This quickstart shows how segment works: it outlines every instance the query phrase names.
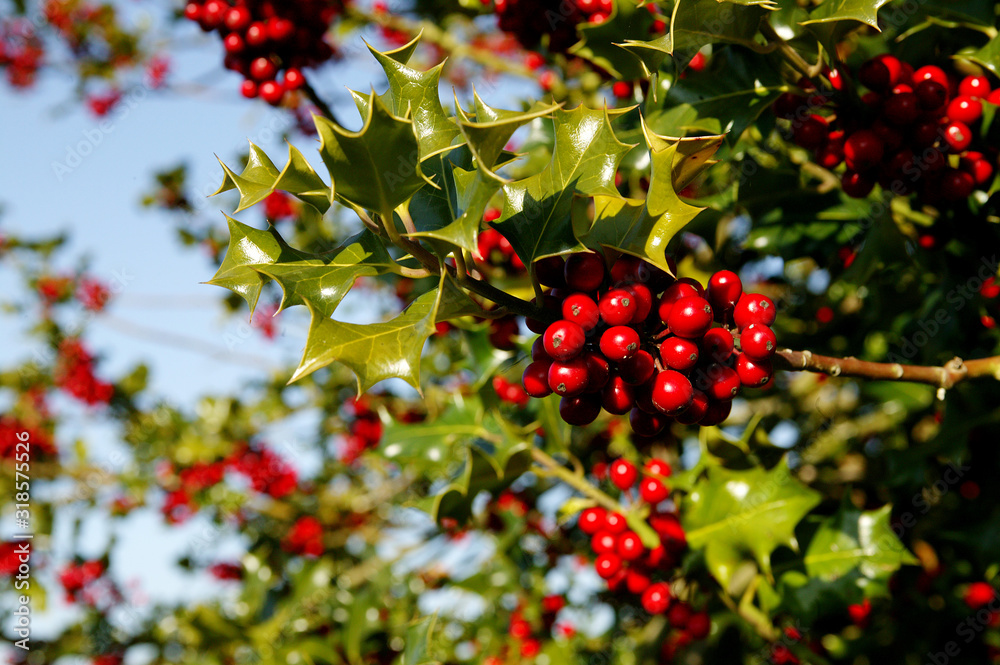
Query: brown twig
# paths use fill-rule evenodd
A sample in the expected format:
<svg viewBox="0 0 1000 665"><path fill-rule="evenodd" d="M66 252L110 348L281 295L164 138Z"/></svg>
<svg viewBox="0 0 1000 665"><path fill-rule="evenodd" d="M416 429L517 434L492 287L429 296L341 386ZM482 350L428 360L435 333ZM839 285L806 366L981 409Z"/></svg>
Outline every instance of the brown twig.
<svg viewBox="0 0 1000 665"><path fill-rule="evenodd" d="M905 381L926 384L945 389L949 389L966 379L990 377L1000 380L1000 356L964 361L957 357L940 367L930 366L904 365L897 363L882 363L859 360L855 358L840 358L821 355L806 351L796 351L786 349L777 351L774 364L776 369L807 371L835 376L855 377L879 380Z"/></svg>

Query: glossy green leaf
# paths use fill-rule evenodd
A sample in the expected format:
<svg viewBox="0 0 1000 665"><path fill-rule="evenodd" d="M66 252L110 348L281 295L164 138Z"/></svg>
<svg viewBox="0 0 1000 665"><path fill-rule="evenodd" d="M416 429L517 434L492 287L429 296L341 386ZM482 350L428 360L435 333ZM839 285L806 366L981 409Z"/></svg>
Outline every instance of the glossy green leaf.
<svg viewBox="0 0 1000 665"><path fill-rule="evenodd" d="M280 173L268 156L256 145L251 142L246 166L240 174L236 173L220 160L219 161L225 173L225 179L213 196L236 188L240 195L240 201L235 212L248 208L263 200L274 191L274 184Z"/></svg>
<svg viewBox="0 0 1000 665"><path fill-rule="evenodd" d="M611 116L607 110L599 111L579 107L571 111L555 111L555 144L550 162L542 172L526 179L503 186L504 204L502 214L496 226L509 241L526 266L531 266L536 259L577 249L581 246L573 234L572 214L574 195L618 197L614 184L615 174L623 157L632 147L619 141L611 126Z"/></svg>
<svg viewBox="0 0 1000 665"><path fill-rule="evenodd" d="M877 13L879 8L887 4L891 0L826 0L812 11L808 20L802 22L803 25L822 23L830 23L842 21L853 21L863 23L878 29Z"/></svg>
<svg viewBox="0 0 1000 665"><path fill-rule="evenodd" d="M794 528L806 514L819 503L821 495L794 478L784 460L770 471L759 467L744 471L734 471L712 466L688 496L681 514L690 547L704 551L707 567L724 587L728 587L734 573L744 562L755 561L761 570L770 577L770 555L779 546L784 545L797 550Z"/></svg>
<svg viewBox="0 0 1000 665"><path fill-rule="evenodd" d="M273 189L289 192L315 208L322 213L326 211L330 206L333 194L331 189L319 176L297 148L289 144L289 159L274 183Z"/></svg>
<svg viewBox="0 0 1000 665"><path fill-rule="evenodd" d="M449 253L451 247L458 247L474 253L484 213L491 199L501 186L499 181L486 175L482 169L468 170L455 161L463 152L468 155L468 151L462 149L431 157L423 165L425 173L437 184L437 188L426 187L415 194L409 203L408 209L417 230L409 236L434 239L446 243L445 253Z"/></svg>
<svg viewBox="0 0 1000 665"><path fill-rule="evenodd" d="M668 52L679 50L697 51L706 44L723 43L733 43L753 48L757 47L756 39L760 23L768 13L767 9L754 3L737 4L715 0L679 0L680 4L669 35L670 43L666 44Z"/></svg>
<svg viewBox="0 0 1000 665"><path fill-rule="evenodd" d="M968 55L962 57L970 60L978 64L992 72L995 76L1000 76L1000 37L994 37L980 49Z"/></svg>
<svg viewBox="0 0 1000 665"><path fill-rule="evenodd" d="M517 129L535 119L551 115L559 106L536 103L529 111L521 112L493 108L484 103L477 93L474 93L473 120L455 103L459 117L459 127L480 169L488 176L502 182L507 181L494 173L506 146Z"/></svg>
<svg viewBox="0 0 1000 665"><path fill-rule="evenodd" d="M382 67L388 79L389 88L380 98L390 112L400 118L411 117L419 148L420 160L450 149L454 141L461 136L455 120L446 113L440 101L439 84L443 62L425 72L412 69L406 65L413 51L398 50L390 55L381 53L369 45L369 49ZM415 45L419 38L410 43Z"/></svg>
<svg viewBox="0 0 1000 665"><path fill-rule="evenodd" d="M809 576L827 581L833 581L855 570L859 572L861 585L873 582L883 585L887 583L888 578L904 564L916 564L917 560L900 541L890 525L891 509L889 505L874 511L861 511L848 505L842 505L838 513L825 520L808 545L804 559L805 568Z"/></svg>
<svg viewBox="0 0 1000 665"><path fill-rule="evenodd" d="M359 394L363 392L379 381L390 378L401 378L419 390L420 358L425 341L434 331L437 322L456 316L479 311L473 302L449 280L445 280L442 286L419 297L400 314L389 321L372 324L351 324L328 319L306 302L312 313L312 320L304 354L299 366L292 378L291 383L334 362L339 362L350 368L357 376Z"/></svg>
<svg viewBox="0 0 1000 665"><path fill-rule="evenodd" d="M331 177L333 190L337 197L357 206L375 211L390 220L392 211L427 183L421 172L419 162L420 150L413 123L410 119L394 115L372 91L367 100L367 112L363 128L357 132L352 132L325 118L316 115L316 125L321 140L320 153Z"/></svg>
<svg viewBox="0 0 1000 665"><path fill-rule="evenodd" d="M348 240L339 248L329 254L314 258L264 265L254 269L276 281L284 291L280 309L308 303L313 311L324 318L329 318L359 277L387 274L397 269L397 265L388 254L381 240L367 229Z"/></svg>
<svg viewBox="0 0 1000 665"><path fill-rule="evenodd" d="M652 146L663 146L667 141L646 131L647 142L650 147L651 170L649 190L645 201L605 196L595 196L593 221L585 214L578 215L574 223L577 236L584 245L593 249L611 248L644 259L669 272L664 250L671 239L703 209L682 202L674 190L673 179L674 165L677 160L678 144L674 143L658 149Z"/></svg>
<svg viewBox="0 0 1000 665"><path fill-rule="evenodd" d="M252 315L263 287L269 278L261 272L260 268L278 263L294 262L306 260L308 256L288 246L273 227L263 230L259 230L239 222L227 216L230 233L229 246L225 257L217 272L208 283L229 289L241 296L248 303Z"/></svg>

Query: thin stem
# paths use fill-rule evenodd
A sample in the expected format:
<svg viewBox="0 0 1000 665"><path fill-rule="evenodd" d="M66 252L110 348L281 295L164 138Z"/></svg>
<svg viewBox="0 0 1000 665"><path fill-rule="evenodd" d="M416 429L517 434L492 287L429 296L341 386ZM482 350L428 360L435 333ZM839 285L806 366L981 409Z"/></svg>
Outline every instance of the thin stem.
<svg viewBox="0 0 1000 665"><path fill-rule="evenodd" d="M825 356L807 351L795 351L784 349L778 351L775 357L774 366L779 369L807 371L836 376L856 377L879 380L894 380L927 384L946 390L967 379L991 377L1000 381L1000 356L964 361L957 357L940 367L871 362L850 358L840 358Z"/></svg>
<svg viewBox="0 0 1000 665"><path fill-rule="evenodd" d="M396 211L400 218L408 234L413 234L417 232L414 222L411 216L405 206L400 206Z"/></svg>
<svg viewBox="0 0 1000 665"><path fill-rule="evenodd" d="M576 474L566 468L556 460L542 450L536 447L532 449L532 457L534 461L542 466L552 475L596 502L612 512L619 512L623 509L619 503L595 487L582 476Z"/></svg>
<svg viewBox="0 0 1000 665"><path fill-rule="evenodd" d="M468 281L469 273L463 249L459 248L453 254L456 265L457 279L459 283L464 285Z"/></svg>
<svg viewBox="0 0 1000 665"><path fill-rule="evenodd" d="M317 93L306 78L303 76L303 83L301 88L306 95L324 117L340 125L332 109Z"/></svg>

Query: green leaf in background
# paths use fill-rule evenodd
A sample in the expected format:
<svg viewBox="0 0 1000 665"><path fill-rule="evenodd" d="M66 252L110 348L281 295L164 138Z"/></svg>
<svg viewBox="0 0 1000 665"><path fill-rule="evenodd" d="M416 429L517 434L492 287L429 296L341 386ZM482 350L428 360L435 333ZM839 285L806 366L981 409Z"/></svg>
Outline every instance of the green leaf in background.
<svg viewBox="0 0 1000 665"><path fill-rule="evenodd" d="M259 230L239 222L227 216L230 233L230 241L226 255L218 270L208 283L229 289L241 296L248 303L252 316L262 289L268 278L258 269L262 266L272 265L279 262L294 262L308 259L306 255L288 246L273 227L263 230Z"/></svg>
<svg viewBox="0 0 1000 665"><path fill-rule="evenodd" d="M289 192L315 208L321 213L329 209L333 194L331 189L319 176L297 148L289 144L289 156L288 161L273 185L273 189Z"/></svg>
<svg viewBox="0 0 1000 665"><path fill-rule="evenodd" d="M437 665L439 661L432 659L429 654L431 638L436 621L436 617L426 617L416 621L408 627L405 642L405 649L399 660L399 665Z"/></svg>
<svg viewBox="0 0 1000 665"><path fill-rule="evenodd" d="M732 43L754 48L758 47L755 40L760 23L768 13L767 9L755 5L771 3L742 3L720 2L716 0L678 0L680 3L669 34L668 51L672 53L678 50L695 51L708 44L719 43Z"/></svg>
<svg viewBox="0 0 1000 665"><path fill-rule="evenodd" d="M890 576L905 564L914 564L918 561L905 547L890 526L891 506L887 505L875 511L861 511L845 503L837 513L823 522L809 544L804 557L805 568L809 576L826 581L834 581L856 570L860 573L857 584L863 587L869 585L884 589Z"/></svg>
<svg viewBox="0 0 1000 665"><path fill-rule="evenodd" d="M254 268L259 272L276 281L284 291L279 311L295 305L303 305L308 302L313 311L324 318L329 318L359 277L383 275L393 271L397 266L389 255L380 239L367 229L347 240L340 248L327 255L295 261L270 264Z"/></svg>
<svg viewBox="0 0 1000 665"><path fill-rule="evenodd" d="M708 568L724 588L728 588L735 572L744 562L755 561L767 577L771 576L770 555L778 546L785 545L796 550L795 527L808 512L820 502L821 494L803 484L792 475L785 459L770 471L757 467L744 471L734 471L712 466L688 496L681 514L689 545L704 552Z"/></svg>
<svg viewBox="0 0 1000 665"><path fill-rule="evenodd" d="M315 116L316 126L321 140L320 153L329 171L335 195L354 205L375 211L387 219L391 219L392 211L427 183L419 166L420 149L412 120L394 115L373 91L366 99L367 113L363 128L357 132L352 132L321 116Z"/></svg>
<svg viewBox="0 0 1000 665"><path fill-rule="evenodd" d="M294 382L333 362L339 362L350 368L357 376L359 395L378 382L390 378L400 378L419 390L420 356L426 340L434 331L437 322L479 310L468 296L448 279L442 279L442 286L419 297L400 314L389 321L371 324L353 324L327 319L307 302L313 315L304 355L290 382Z"/></svg>
<svg viewBox="0 0 1000 665"><path fill-rule="evenodd" d="M728 48L713 54L710 69L678 81L670 87L659 110L652 110L645 120L655 132L672 136L683 136L690 132L720 134L726 133L729 144L735 144L748 126L777 99L787 86L764 56L744 49Z"/></svg>
<svg viewBox="0 0 1000 665"><path fill-rule="evenodd" d="M431 514L434 519L439 520L445 517L456 519L459 523L464 523L471 517L473 501L479 493L485 491L495 494L509 486L512 482L529 470L531 466L530 444L516 440L508 440L500 447L473 445L465 447L465 462L459 477L444 490L433 498Z"/></svg>
<svg viewBox="0 0 1000 665"><path fill-rule="evenodd" d="M611 116L607 110L591 110L581 106L571 111L555 111L555 144L550 162L542 172L526 179L503 186L504 208L496 227L509 241L525 265L532 269L534 260L578 249L580 245L573 233L571 213L574 195L619 197L614 182L619 163L632 146L620 142L611 126Z"/></svg>
<svg viewBox="0 0 1000 665"><path fill-rule="evenodd" d="M877 13L879 8L887 4L891 0L827 0L811 12L809 20L801 22L804 25L822 23L831 23L843 21L853 21L863 23L878 29Z"/></svg>
<svg viewBox="0 0 1000 665"><path fill-rule="evenodd" d="M616 2L610 17L599 23L581 23L577 30L582 40L569 49L571 54L589 61L608 72L613 77L625 80L632 80L640 78L645 74L644 67L640 60L632 53L619 47L618 43L639 39L648 36L654 20L653 15L645 8L633 2Z"/></svg>
<svg viewBox="0 0 1000 665"><path fill-rule="evenodd" d="M424 73L406 66L413 49L406 50L408 45L390 54L381 53L369 45L370 50L384 70L389 82L389 88L380 98L390 112L398 118L411 117L419 148L421 162L433 155L451 149L453 141L461 136L456 121L445 112L440 100L439 91L440 74L444 66L443 62ZM414 45L420 40L418 36L410 43Z"/></svg>

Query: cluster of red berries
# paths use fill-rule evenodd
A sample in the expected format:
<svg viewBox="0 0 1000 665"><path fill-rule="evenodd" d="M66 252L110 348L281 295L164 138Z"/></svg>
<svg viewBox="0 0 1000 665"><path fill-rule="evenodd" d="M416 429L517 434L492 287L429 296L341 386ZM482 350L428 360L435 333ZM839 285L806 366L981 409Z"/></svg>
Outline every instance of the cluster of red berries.
<svg viewBox="0 0 1000 665"><path fill-rule="evenodd" d="M85 309L96 312L102 311L110 299L110 290L106 284L92 277L82 276L78 280L72 276L64 275L42 275L35 281L35 287L45 306L67 302L75 296Z"/></svg>
<svg viewBox="0 0 1000 665"><path fill-rule="evenodd" d="M716 425L724 421L741 386L762 387L771 380L776 338L770 327L776 317L774 302L762 295L744 294L739 276L727 270L712 275L707 292L695 279L675 279L652 265L628 255L619 259L607 274L603 258L594 253L578 253L564 261L558 256L535 263L538 281L554 288L544 296L543 308L561 313L562 318L549 325L529 319L527 325L532 331L543 334L533 344L530 363L521 377L527 394L539 398L555 393L561 396L560 413L564 421L580 427L592 423L603 410L615 415L628 414L633 431L640 436L656 436L673 419L683 424ZM737 330L741 351L736 351L733 330Z"/></svg>
<svg viewBox="0 0 1000 665"><path fill-rule="evenodd" d="M220 32L226 53L224 65L244 76L241 92L247 98L260 97L273 106L280 104L287 92L301 88L306 83L301 68L320 64L332 58L336 52L323 38L333 20L343 12L345 0L308 0L292 3L263 0L191 0L184 9L185 17L198 23L203 30Z"/></svg>
<svg viewBox="0 0 1000 665"><path fill-rule="evenodd" d="M0 22L0 68L5 69L8 83L15 88L27 88L33 85L38 70L45 54L43 44L28 20L19 18Z"/></svg>
<svg viewBox="0 0 1000 665"><path fill-rule="evenodd" d="M110 401L114 393L114 386L110 383L104 382L97 379L94 373L94 358L77 339L67 339L61 343L59 351L59 359L54 378L55 384L77 399L89 405L106 404Z"/></svg>
<svg viewBox="0 0 1000 665"><path fill-rule="evenodd" d="M489 266L502 269L508 274L522 274L525 270L524 264L516 253L508 240L498 231L491 226L480 232L477 243L477 251L474 255L475 260L482 266ZM488 223L494 221L500 217L500 211L496 208L487 210L484 216L484 221Z"/></svg>
<svg viewBox="0 0 1000 665"><path fill-rule="evenodd" d="M30 426L25 422L11 415L2 415L0 419L0 459L15 459L18 452L24 452L24 445L18 450L18 444L23 442L23 433L27 432L30 453L33 459L56 454L56 450L50 433L38 427Z"/></svg>
<svg viewBox="0 0 1000 665"><path fill-rule="evenodd" d="M318 557L325 551L322 540L323 530L322 524L313 516L303 516L296 521L282 542L282 549L293 554L299 554L311 557Z"/></svg>
<svg viewBox="0 0 1000 665"><path fill-rule="evenodd" d="M565 599L557 594L543 597L541 605L541 617L544 630L537 637L531 622L524 617L523 609L518 608L513 611L510 620L508 632L518 646L518 654L521 659L532 659L539 655L542 649L542 642L540 638L551 632L558 613L565 605ZM559 625L560 632L569 637L576 630L567 624ZM502 663L507 661L496 656L484 659L484 665L495 663Z"/></svg>
<svg viewBox="0 0 1000 665"><path fill-rule="evenodd" d="M67 603L73 603L86 588L101 578L105 570L103 563L98 560L92 560L79 563L69 563L59 574L59 580L65 591Z"/></svg>
<svg viewBox="0 0 1000 665"><path fill-rule="evenodd" d="M363 397L357 397L347 401L346 408L350 417L347 434L341 459L345 463L350 464L357 460L364 451L378 447L383 431L383 426L379 415L371 406L367 399Z"/></svg>
<svg viewBox="0 0 1000 665"><path fill-rule="evenodd" d="M883 189L900 196L918 193L925 203L953 202L966 199L977 189L988 190L993 180L995 156L988 147L975 145L984 103L1000 104L1000 90L993 91L986 76L968 76L959 80L933 64L916 69L892 55L881 55L862 64L856 79L866 89L858 109L844 93L850 81L838 70L830 70L827 76L833 88L828 94L817 91L811 82L803 79L799 86L812 93L809 97L786 92L775 102L774 111L780 117L791 120L794 143L813 151L816 162L831 170L845 163L841 179L844 192L853 198L866 198L877 182ZM949 164L949 154L958 156L958 166Z"/></svg>
<svg viewBox="0 0 1000 665"><path fill-rule="evenodd" d="M242 443L228 457L211 462L197 462L177 472L174 480L172 470L166 467L161 474L161 484L176 486L167 493L161 511L169 523L180 523L191 517L196 511L195 496L223 482L227 471L232 470L248 479L253 490L276 499L284 497L296 489L298 482L297 472L278 455L265 446L252 447Z"/></svg>
<svg viewBox="0 0 1000 665"><path fill-rule="evenodd" d="M495 376L492 381L492 385L495 391L502 402L518 407L522 407L526 406L530 398L519 383L510 381L502 376Z"/></svg>

